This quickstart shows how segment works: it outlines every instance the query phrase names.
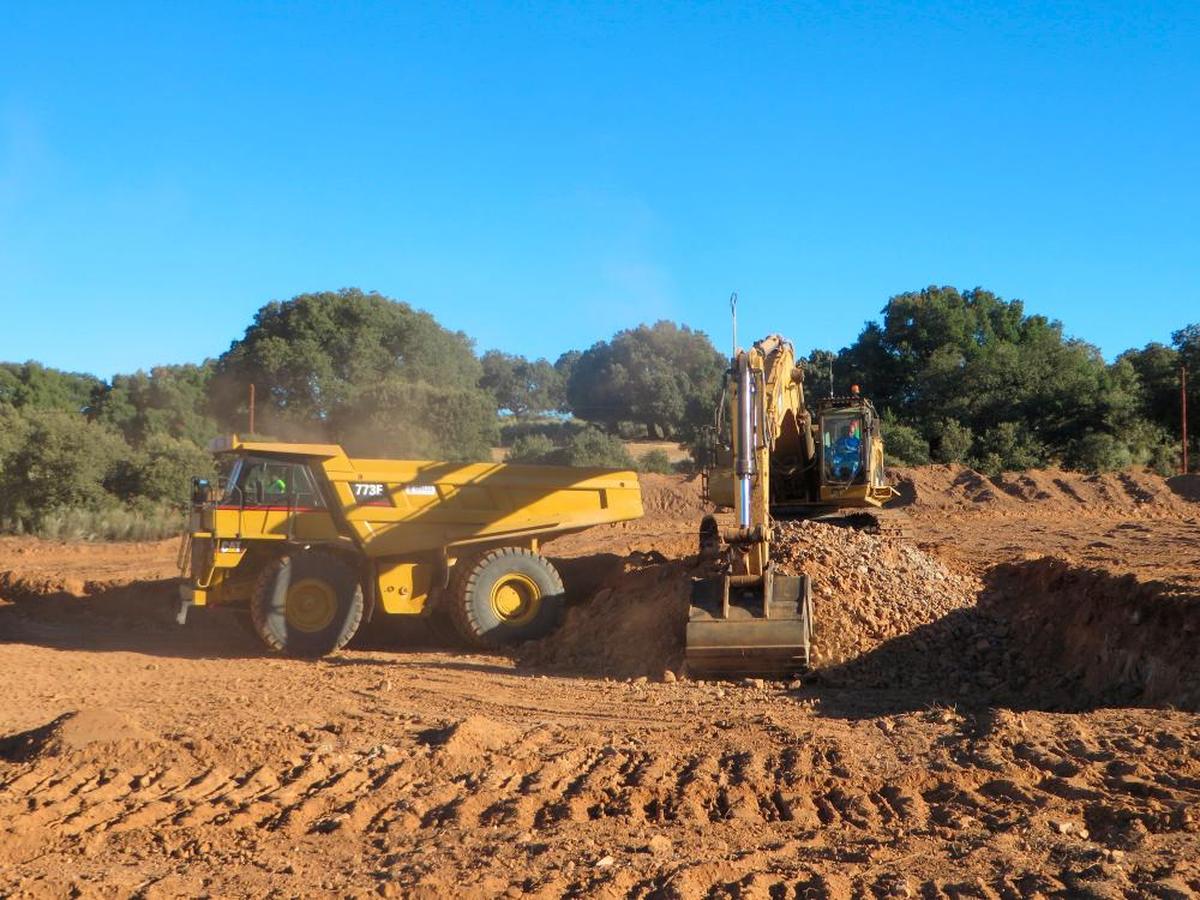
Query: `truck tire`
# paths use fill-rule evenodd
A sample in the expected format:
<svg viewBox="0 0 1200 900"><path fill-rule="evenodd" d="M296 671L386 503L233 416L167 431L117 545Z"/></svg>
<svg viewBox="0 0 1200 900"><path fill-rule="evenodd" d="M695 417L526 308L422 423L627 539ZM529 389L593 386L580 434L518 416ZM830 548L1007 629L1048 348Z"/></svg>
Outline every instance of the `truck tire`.
<svg viewBox="0 0 1200 900"><path fill-rule="evenodd" d="M552 564L539 554L523 548L505 547L489 551L477 557L460 561L456 566L448 598L451 617L463 638L478 647L497 647L543 636L559 623L564 600L564 590L561 578Z"/></svg>
<svg viewBox="0 0 1200 900"><path fill-rule="evenodd" d="M250 606L251 618L256 632L269 648L291 656L313 658L330 653L346 645L355 634L362 620L364 609L363 590L355 569L336 555L320 551L286 554L267 565L258 577Z"/></svg>

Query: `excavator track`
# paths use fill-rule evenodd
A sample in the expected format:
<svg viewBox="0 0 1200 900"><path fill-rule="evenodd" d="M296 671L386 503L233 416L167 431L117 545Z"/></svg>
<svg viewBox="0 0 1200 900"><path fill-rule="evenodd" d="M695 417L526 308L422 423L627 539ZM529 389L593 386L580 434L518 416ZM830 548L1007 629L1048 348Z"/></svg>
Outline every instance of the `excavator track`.
<svg viewBox="0 0 1200 900"><path fill-rule="evenodd" d="M813 521L844 527L903 541L912 541L911 520L907 514L901 510L881 508L873 509L830 512L800 517Z"/></svg>
<svg viewBox="0 0 1200 900"><path fill-rule="evenodd" d="M882 508L865 513L874 523L873 531L882 536L898 540L911 542L913 538L911 527L911 519L903 510Z"/></svg>

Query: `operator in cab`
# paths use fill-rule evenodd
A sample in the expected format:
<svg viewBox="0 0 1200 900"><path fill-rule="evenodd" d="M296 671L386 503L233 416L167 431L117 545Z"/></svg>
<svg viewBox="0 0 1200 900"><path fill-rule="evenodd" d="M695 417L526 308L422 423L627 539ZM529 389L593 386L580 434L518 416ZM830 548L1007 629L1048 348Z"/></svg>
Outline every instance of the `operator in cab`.
<svg viewBox="0 0 1200 900"><path fill-rule="evenodd" d="M839 424L827 456L827 468L829 477L838 481L851 482L862 472L862 422L856 418Z"/></svg>

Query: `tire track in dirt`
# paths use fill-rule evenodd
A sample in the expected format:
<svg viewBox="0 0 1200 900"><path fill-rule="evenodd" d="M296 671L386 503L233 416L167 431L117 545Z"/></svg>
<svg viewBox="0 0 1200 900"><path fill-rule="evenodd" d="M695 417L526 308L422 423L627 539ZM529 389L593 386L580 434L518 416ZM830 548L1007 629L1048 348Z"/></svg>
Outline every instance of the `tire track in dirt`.
<svg viewBox="0 0 1200 900"><path fill-rule="evenodd" d="M1195 833L1200 801L1196 731L1079 729L1066 716L1052 717L1052 735L1010 712L980 723L949 713L911 714L889 720L895 738L935 724L937 735L916 760L884 759L872 770L863 763L886 745L870 741L863 725L816 737L796 728L721 749L704 749L682 740L649 746L616 746L594 735L536 726L523 730L500 727L501 739L492 742L479 718L447 722L402 743L332 753L316 752L240 770L209 764L166 748L119 742L36 756L0 769L0 821L20 822L25 838L10 865L79 840L150 840L155 833L231 846L250 839L314 840L444 840L448 834L533 832L552 842L581 828L666 829L665 833L750 832L761 842L800 842L778 872L762 871L774 852L760 852L753 872L733 858L710 864L689 863L630 881L630 896L842 896L832 864L847 874L846 889L885 886L904 872L878 849L890 844L942 846L946 841L976 845L983 854L1006 854L1006 834L1070 857L1131 853ZM1025 882L999 875L984 886L1000 896L1038 879L1070 888L1062 873L1031 869ZM945 881L908 879L927 896L955 896ZM419 880L422 874L396 861L395 876ZM568 882L585 893L592 873Z"/></svg>

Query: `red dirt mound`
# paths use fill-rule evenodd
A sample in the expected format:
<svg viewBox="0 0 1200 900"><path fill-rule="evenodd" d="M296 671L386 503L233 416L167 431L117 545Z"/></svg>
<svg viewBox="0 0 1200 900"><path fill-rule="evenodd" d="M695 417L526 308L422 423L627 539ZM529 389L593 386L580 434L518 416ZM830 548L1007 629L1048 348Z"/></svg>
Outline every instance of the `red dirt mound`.
<svg viewBox="0 0 1200 900"><path fill-rule="evenodd" d="M775 552L781 571L812 576L817 627L816 665L834 666L874 650L884 642L973 604L980 585L974 578L954 572L909 543L819 522L779 523ZM646 565L646 556L627 558L620 570L610 568L608 580L587 599L570 607L562 627L549 637L521 648L519 659L524 664L559 671L614 677L656 676L680 666L692 579L702 573L684 563L664 562Z"/></svg>
<svg viewBox="0 0 1200 900"><path fill-rule="evenodd" d="M519 663L554 671L622 678L643 676L658 677L667 669L676 670L680 667L690 588L689 569L682 563L654 562L642 564L636 556L626 561L624 569L588 599L569 608L561 627L548 637L525 645L519 651Z"/></svg>
<svg viewBox="0 0 1200 900"><path fill-rule="evenodd" d="M1132 517L1195 515L1195 507L1190 504L1200 493L1148 471L1129 470L1124 472L1089 475L1050 468L1016 473L1005 473L992 478L958 464L893 470L892 478L911 513L958 511L984 511L994 514L1027 514L1031 505L1048 512L1072 515L1117 515Z"/></svg>
<svg viewBox="0 0 1200 900"><path fill-rule="evenodd" d="M642 474L638 477L641 484L645 517L649 519L693 519L698 525L699 519L711 508L701 500L700 480L698 476L687 477L674 475Z"/></svg>

